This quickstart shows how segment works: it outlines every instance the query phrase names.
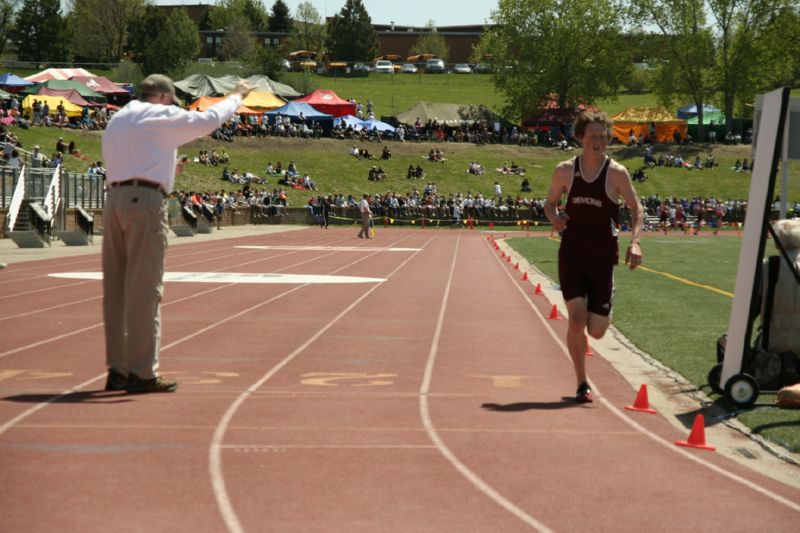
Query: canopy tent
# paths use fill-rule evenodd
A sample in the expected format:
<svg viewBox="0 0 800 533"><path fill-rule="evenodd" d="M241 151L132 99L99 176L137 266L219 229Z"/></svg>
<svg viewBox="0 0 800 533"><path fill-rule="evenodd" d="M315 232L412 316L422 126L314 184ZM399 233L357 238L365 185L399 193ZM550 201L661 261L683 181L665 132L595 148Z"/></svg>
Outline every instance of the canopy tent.
<svg viewBox="0 0 800 533"><path fill-rule="evenodd" d="M75 89L82 97L88 101L98 103L106 103L106 97L90 89L85 85L78 81L70 80L48 80L23 90L21 94L29 95L30 94L37 94L42 87L50 89L63 90L68 90Z"/></svg>
<svg viewBox="0 0 800 533"><path fill-rule="evenodd" d="M28 112L33 117L33 112L32 108L34 100L38 100L42 103L46 102L52 111L54 113L59 104L63 102L65 112L67 117L81 117L82 107L74 104L71 102L61 97L45 95L27 95L22 102L22 108L24 112Z"/></svg>
<svg viewBox="0 0 800 533"><path fill-rule="evenodd" d="M319 111L337 117L347 115L354 115L356 108L355 104L341 98L333 90L317 90L303 97L296 100L296 102L309 104Z"/></svg>
<svg viewBox="0 0 800 533"><path fill-rule="evenodd" d="M22 78L12 73L7 73L0 75L0 87L8 88L13 89L22 88L30 86L35 83Z"/></svg>
<svg viewBox="0 0 800 533"><path fill-rule="evenodd" d="M75 105L83 107L86 106L96 106L101 104L94 104L89 102L85 99L74 89L65 90L51 89L42 86L37 94L36 92L33 96L50 96L60 98L66 100ZM55 111L54 107L52 111Z"/></svg>
<svg viewBox="0 0 800 533"><path fill-rule="evenodd" d="M13 98L15 95L11 93L5 91L1 89L0 90L0 99L4 100Z"/></svg>
<svg viewBox="0 0 800 533"><path fill-rule="evenodd" d="M258 111L266 111L278 108L286 104L286 101L271 92L263 91L253 91L244 99L243 104L249 108Z"/></svg>
<svg viewBox="0 0 800 533"><path fill-rule="evenodd" d="M613 117L613 136L622 143L628 143L631 132L637 137L648 137L650 133L650 124L655 126L656 142L668 142L673 140L675 131L680 132L681 138L685 138L688 129L686 120L676 118L663 107L643 108L632 107L626 109Z"/></svg>
<svg viewBox="0 0 800 533"><path fill-rule="evenodd" d="M682 119L688 119L698 114L698 108L696 104L688 104L678 109L677 116ZM710 113L720 113L721 110L709 104L703 104L703 111L704 115Z"/></svg>
<svg viewBox="0 0 800 533"><path fill-rule="evenodd" d="M359 130L364 127L365 121L356 117L352 115L343 115L345 116L338 117L334 119L334 125L338 125L341 124L344 128L351 127L356 130Z"/></svg>
<svg viewBox="0 0 800 533"><path fill-rule="evenodd" d="M116 84L112 81L105 77L99 76L72 76L71 80L80 82L81 83L91 90L101 94L110 95L129 95L130 92Z"/></svg>
<svg viewBox="0 0 800 533"><path fill-rule="evenodd" d="M225 99L225 97L202 97L192 102L188 107L190 110L205 111L215 104ZM243 105L242 105L237 109L237 113L242 114L260 114L260 112Z"/></svg>
<svg viewBox="0 0 800 533"><path fill-rule="evenodd" d="M48 68L36 74L25 77L26 80L36 83L51 80L68 80L76 76L93 77L94 75L90 72L81 68L75 68L69 69L65 68L61 69L57 68Z"/></svg>
<svg viewBox="0 0 800 533"><path fill-rule="evenodd" d="M295 121L299 121L301 113L306 120L325 121L332 121L333 116L319 111L310 105L305 103L293 101L288 103L281 107L267 112L267 115L271 117L282 116L288 116Z"/></svg>
<svg viewBox="0 0 800 533"><path fill-rule="evenodd" d="M194 99L204 96L222 96L230 93L242 78L235 76L225 76L217 78L201 74L195 74L174 83L175 87L190 99ZM291 87L274 81L266 76L255 75L245 79L256 91L269 92L276 94L284 98L294 98L301 95Z"/></svg>
<svg viewBox="0 0 800 533"><path fill-rule="evenodd" d="M394 133L396 130L396 128L387 123L381 121L373 118L371 119L363 120L364 128L371 132L376 129L380 132L390 132Z"/></svg>
<svg viewBox="0 0 800 533"><path fill-rule="evenodd" d="M703 125L709 125L713 121L715 125L726 125L726 118L724 113L719 110L715 112L704 112L703 119ZM697 125L699 121L699 115L695 115L688 118L687 121L689 125Z"/></svg>
<svg viewBox="0 0 800 533"><path fill-rule="evenodd" d="M413 126L418 118L423 125L434 120L441 124L455 126L464 123L469 123L485 119L494 122L506 123L506 120L481 106L473 106L460 104L440 103L419 102L411 108L397 115L396 119L400 123Z"/></svg>

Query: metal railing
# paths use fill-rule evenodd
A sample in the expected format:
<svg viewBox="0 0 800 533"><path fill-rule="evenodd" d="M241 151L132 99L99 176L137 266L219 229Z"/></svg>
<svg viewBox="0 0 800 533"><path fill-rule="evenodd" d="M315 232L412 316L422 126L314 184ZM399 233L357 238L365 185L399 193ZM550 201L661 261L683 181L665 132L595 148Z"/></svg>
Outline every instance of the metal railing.
<svg viewBox="0 0 800 533"><path fill-rule="evenodd" d="M45 243L50 244L51 229L52 223L52 218L46 211L42 205L38 203L31 203L29 205L31 217L31 224L38 235Z"/></svg>
<svg viewBox="0 0 800 533"><path fill-rule="evenodd" d="M101 176L82 173L71 173L60 170L58 186L62 202L60 207L64 209L80 207L84 209L103 209L105 201L105 181ZM44 201L53 182L56 169L50 168L28 168L25 174L25 197L32 201ZM12 200L12 191L17 187L19 172L13 169L6 167L0 169L0 208L7 208Z"/></svg>
<svg viewBox="0 0 800 533"><path fill-rule="evenodd" d="M61 202L60 191L60 185L61 167L60 165L54 170L48 190L43 203L44 208L51 218L51 226L56 219L59 206Z"/></svg>
<svg viewBox="0 0 800 533"><path fill-rule="evenodd" d="M11 200L9 210L7 217L9 231L13 231L16 223L19 212L25 196L25 173L26 167L23 166L14 178L16 182L13 189L14 191ZM3 189L5 189L5 179L3 179ZM5 208L5 201L3 206Z"/></svg>
<svg viewBox="0 0 800 533"><path fill-rule="evenodd" d="M93 217L80 207L75 208L76 226L87 238L91 243L93 240L93 233L94 229L93 222Z"/></svg>

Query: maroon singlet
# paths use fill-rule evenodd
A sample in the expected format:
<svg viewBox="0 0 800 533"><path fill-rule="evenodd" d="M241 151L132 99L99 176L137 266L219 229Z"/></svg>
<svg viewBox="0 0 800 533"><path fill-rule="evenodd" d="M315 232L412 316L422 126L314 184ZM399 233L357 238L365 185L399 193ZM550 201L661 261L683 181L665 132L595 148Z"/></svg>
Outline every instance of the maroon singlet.
<svg viewBox="0 0 800 533"><path fill-rule="evenodd" d="M582 257L590 257L601 261L607 260L616 265L619 257L618 240L619 204L607 195L607 176L611 159L607 157L597 177L591 181L586 181L586 177L592 180L592 176L584 177L581 172L580 158L576 156L573 163L574 172L566 203L566 214L570 217L562 237L561 247L572 255Z"/></svg>

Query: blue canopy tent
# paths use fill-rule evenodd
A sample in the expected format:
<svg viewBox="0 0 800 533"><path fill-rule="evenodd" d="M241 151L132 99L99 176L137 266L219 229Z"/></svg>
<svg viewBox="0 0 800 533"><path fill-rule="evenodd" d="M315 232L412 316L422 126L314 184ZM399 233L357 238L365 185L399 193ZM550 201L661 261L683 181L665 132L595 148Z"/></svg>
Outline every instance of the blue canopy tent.
<svg viewBox="0 0 800 533"><path fill-rule="evenodd" d="M0 86L5 90L16 91L16 90L35 85L35 83L24 79L12 73L7 73L0 75Z"/></svg>
<svg viewBox="0 0 800 533"><path fill-rule="evenodd" d="M355 130L359 130L364 127L365 121L356 117L352 115L345 115L334 119L334 126L341 124L345 128L349 127L353 127Z"/></svg>
<svg viewBox="0 0 800 533"><path fill-rule="evenodd" d="M698 113L698 107L694 104L688 104L678 109L677 116L681 119L687 119L697 115ZM721 110L709 104L704 104L703 109L704 115L708 113L720 113Z"/></svg>
<svg viewBox="0 0 800 533"><path fill-rule="evenodd" d="M396 128L387 123L381 121L373 118L362 121L364 126L369 132L375 129L383 133L387 132L391 132L392 134L396 132Z"/></svg>
<svg viewBox="0 0 800 533"><path fill-rule="evenodd" d="M331 115L319 112L315 108L308 104L295 102L292 101L281 107L271 110L266 113L270 124L275 124L278 117L288 116L292 122L301 122L301 113L305 119L305 123L310 126L315 122L319 123L322 128L325 135L329 135L333 127L333 116Z"/></svg>

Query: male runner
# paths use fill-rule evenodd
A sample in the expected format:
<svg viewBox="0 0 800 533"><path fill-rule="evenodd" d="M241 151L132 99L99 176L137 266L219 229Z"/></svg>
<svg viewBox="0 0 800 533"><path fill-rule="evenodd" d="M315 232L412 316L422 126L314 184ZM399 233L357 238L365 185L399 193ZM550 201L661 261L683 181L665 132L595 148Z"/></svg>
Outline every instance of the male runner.
<svg viewBox="0 0 800 533"><path fill-rule="evenodd" d="M643 218L643 211L626 168L606 155L605 150L611 137L612 123L605 113L581 112L574 124L574 134L583 146L582 154L556 165L545 205L545 213L556 231L562 234L559 256L559 276L561 289L569 317L567 344L573 363L578 386L576 400L582 403L594 401L587 379L584 359L587 341L585 332L597 339L602 338L609 326L614 292L613 272L618 259L619 198L623 198L631 213L632 238L626 253L626 262L632 270L642 262L639 242ZM565 212L559 215L557 208L563 194L567 195Z"/></svg>

